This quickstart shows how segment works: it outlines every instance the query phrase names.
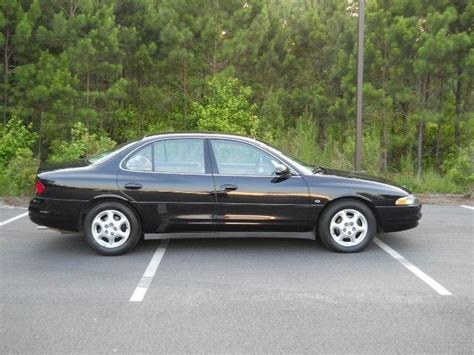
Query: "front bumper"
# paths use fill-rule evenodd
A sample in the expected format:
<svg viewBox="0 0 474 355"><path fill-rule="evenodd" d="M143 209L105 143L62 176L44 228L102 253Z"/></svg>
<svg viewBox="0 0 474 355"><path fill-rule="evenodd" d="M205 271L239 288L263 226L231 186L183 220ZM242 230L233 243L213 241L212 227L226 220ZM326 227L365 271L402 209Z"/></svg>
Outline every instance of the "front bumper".
<svg viewBox="0 0 474 355"><path fill-rule="evenodd" d="M413 228L417 226L420 219L422 215L421 210L422 205L420 203L419 205L409 206L383 206L377 207L377 211L379 220L379 225L381 230L385 232L393 232L405 230Z"/></svg>
<svg viewBox="0 0 474 355"><path fill-rule="evenodd" d="M70 231L76 231L80 230L80 215L85 202L81 201L67 200L51 199L47 198L35 197L30 202L28 212L29 210L29 217L31 221L39 225L51 228Z"/></svg>

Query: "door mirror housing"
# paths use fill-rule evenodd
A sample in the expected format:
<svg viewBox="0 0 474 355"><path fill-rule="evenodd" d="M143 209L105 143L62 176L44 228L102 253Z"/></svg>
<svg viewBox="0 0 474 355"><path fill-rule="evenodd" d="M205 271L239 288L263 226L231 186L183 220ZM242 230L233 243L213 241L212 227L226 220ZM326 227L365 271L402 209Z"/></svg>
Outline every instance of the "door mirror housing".
<svg viewBox="0 0 474 355"><path fill-rule="evenodd" d="M275 175L280 176L285 176L290 175L290 173L289 168L285 165L281 164L277 164L275 168Z"/></svg>

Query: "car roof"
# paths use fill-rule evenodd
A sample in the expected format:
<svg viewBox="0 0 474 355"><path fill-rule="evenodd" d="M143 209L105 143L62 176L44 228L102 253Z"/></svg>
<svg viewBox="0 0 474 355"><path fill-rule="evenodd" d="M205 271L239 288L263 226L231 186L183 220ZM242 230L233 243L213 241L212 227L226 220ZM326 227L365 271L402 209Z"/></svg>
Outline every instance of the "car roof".
<svg viewBox="0 0 474 355"><path fill-rule="evenodd" d="M214 132L170 132L168 133L163 133L152 135L145 136L142 140L151 140L159 138L188 138L192 137L195 138L223 138L236 139L244 141L253 142L260 142L253 138L245 136L234 134Z"/></svg>

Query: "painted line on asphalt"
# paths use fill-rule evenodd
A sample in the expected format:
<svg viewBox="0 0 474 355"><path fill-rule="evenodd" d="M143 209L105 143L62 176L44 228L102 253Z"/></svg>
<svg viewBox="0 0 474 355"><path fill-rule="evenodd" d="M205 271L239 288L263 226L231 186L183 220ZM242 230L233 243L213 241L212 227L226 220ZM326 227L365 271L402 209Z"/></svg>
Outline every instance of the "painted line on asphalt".
<svg viewBox="0 0 474 355"><path fill-rule="evenodd" d="M472 206L462 205L460 206L468 209L474 210L474 207Z"/></svg>
<svg viewBox="0 0 474 355"><path fill-rule="evenodd" d="M439 294L444 296L448 296L453 295L449 291L440 284L425 273L412 263L406 259L401 255L385 243L375 237L374 241L378 246L399 262L406 268L427 284Z"/></svg>
<svg viewBox="0 0 474 355"><path fill-rule="evenodd" d="M26 212L24 213L19 215L12 218L6 220L2 222L0 222L0 227L1 227L9 223L24 217L28 215L28 212Z"/></svg>
<svg viewBox="0 0 474 355"><path fill-rule="evenodd" d="M156 250L145 271L143 275L129 300L131 302L139 302L143 301L148 289L159 266L168 245L169 240L162 240Z"/></svg>

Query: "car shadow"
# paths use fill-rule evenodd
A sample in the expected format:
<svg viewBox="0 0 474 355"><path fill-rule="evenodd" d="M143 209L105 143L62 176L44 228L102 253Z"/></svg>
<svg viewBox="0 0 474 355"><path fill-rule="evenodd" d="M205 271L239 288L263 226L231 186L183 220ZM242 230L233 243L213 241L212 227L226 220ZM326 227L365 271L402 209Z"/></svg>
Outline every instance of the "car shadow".
<svg viewBox="0 0 474 355"><path fill-rule="evenodd" d="M201 237L185 238L180 237L175 239L171 237L167 252L175 250L184 251L188 250L196 252L221 252L250 253L255 252L260 254L265 253L297 253L302 256L307 253L311 255L322 255L333 258L350 255L356 255L361 253L349 254L332 252L325 247L319 239L314 240L291 238L252 237L208 238ZM53 254L57 254L67 257L81 256L96 257L102 257L89 247L83 235L78 233L70 234L63 234L51 231L47 235L47 240L39 244L35 251L38 256L43 253L49 257ZM141 240L137 245L135 249L125 254L117 257L122 258L129 256L141 257L139 256L149 257L156 249L160 244L162 239L154 239L150 240ZM360 253L373 252L380 249L372 243ZM381 234L376 236L385 241L394 234Z"/></svg>
<svg viewBox="0 0 474 355"><path fill-rule="evenodd" d="M47 240L40 243L38 248L34 249L37 256L43 254L50 257L54 254L61 255L67 257L82 256L80 257L86 256L94 258L102 256L94 251L88 244L83 235L79 233L67 233L63 234L55 231L50 231L47 235ZM132 252L117 257L126 257L127 255L148 256L159 244L159 240L153 240L146 243L140 242Z"/></svg>

